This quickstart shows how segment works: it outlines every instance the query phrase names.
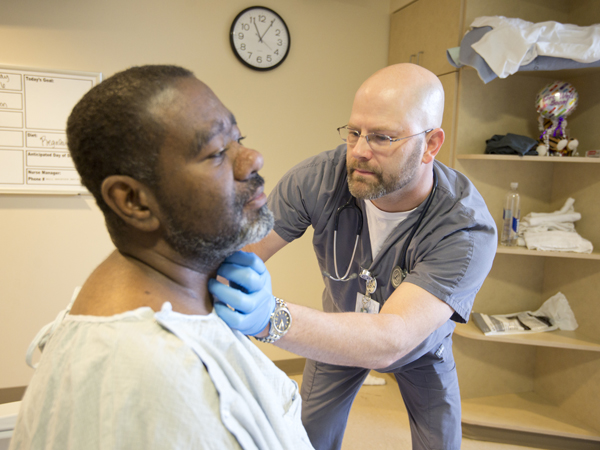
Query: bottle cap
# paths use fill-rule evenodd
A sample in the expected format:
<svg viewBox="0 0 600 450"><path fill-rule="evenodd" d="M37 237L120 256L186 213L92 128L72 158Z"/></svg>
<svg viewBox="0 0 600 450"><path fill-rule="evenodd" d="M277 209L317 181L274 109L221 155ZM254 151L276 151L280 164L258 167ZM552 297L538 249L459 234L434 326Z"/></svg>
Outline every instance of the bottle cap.
<svg viewBox="0 0 600 450"><path fill-rule="evenodd" d="M511 182L510 186L512 190L513 189L514 190L518 188L518 182Z"/></svg>

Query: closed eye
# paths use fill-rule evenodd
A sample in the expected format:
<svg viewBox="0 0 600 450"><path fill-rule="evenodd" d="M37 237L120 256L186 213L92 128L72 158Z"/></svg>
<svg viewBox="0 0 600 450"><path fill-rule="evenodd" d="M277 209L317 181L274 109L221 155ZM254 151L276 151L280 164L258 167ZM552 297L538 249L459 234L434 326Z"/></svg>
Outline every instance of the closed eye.
<svg viewBox="0 0 600 450"><path fill-rule="evenodd" d="M225 154L229 149L229 147L225 147L207 157L210 159L217 159L222 158L226 155Z"/></svg>

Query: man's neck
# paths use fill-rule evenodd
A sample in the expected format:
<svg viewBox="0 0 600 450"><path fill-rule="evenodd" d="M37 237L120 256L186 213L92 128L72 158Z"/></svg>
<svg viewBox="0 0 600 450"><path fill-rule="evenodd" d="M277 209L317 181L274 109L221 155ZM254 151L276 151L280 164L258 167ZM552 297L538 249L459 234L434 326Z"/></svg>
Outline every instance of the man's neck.
<svg viewBox="0 0 600 450"><path fill-rule="evenodd" d="M185 314L207 315L213 310L212 299L207 289L207 282L214 274L202 273L184 266L173 260L155 251L143 252L125 252L115 251L102 263L93 272L83 286L81 291L71 310L71 314L82 315L110 316L142 307L149 307L158 312L166 301L172 304L173 310Z"/></svg>

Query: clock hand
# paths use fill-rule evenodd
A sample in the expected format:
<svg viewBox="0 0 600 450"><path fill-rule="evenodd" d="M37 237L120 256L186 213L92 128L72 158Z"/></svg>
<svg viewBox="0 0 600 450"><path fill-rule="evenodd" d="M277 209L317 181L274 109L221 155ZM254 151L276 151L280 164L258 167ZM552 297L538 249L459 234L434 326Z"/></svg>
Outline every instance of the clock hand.
<svg viewBox="0 0 600 450"><path fill-rule="evenodd" d="M261 36L257 26L256 23L257 22L253 22L254 25L256 30L256 33L259 39L259 42L263 42L262 40L262 36Z"/></svg>
<svg viewBox="0 0 600 450"><path fill-rule="evenodd" d="M263 36L264 38L264 36L272 26L275 21L275 19L273 19L270 24L268 28L265 31L261 37L261 41Z"/></svg>

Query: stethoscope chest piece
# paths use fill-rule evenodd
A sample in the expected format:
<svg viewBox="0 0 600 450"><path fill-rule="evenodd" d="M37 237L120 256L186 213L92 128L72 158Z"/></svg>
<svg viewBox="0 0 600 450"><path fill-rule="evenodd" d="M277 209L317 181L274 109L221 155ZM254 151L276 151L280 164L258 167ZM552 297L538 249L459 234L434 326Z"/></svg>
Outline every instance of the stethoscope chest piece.
<svg viewBox="0 0 600 450"><path fill-rule="evenodd" d="M366 281L366 291L369 296L374 293L377 287L377 282L376 278L372 276L371 272L367 269L362 269L359 276L361 278Z"/></svg>
<svg viewBox="0 0 600 450"><path fill-rule="evenodd" d="M395 266L392 272L391 277L391 282L393 287L396 288L402 283L407 274L407 271L402 269L398 266Z"/></svg>

